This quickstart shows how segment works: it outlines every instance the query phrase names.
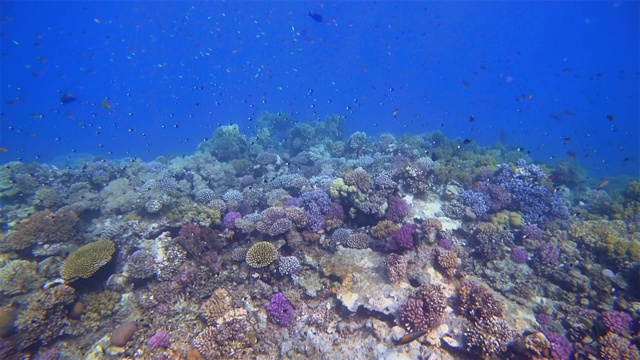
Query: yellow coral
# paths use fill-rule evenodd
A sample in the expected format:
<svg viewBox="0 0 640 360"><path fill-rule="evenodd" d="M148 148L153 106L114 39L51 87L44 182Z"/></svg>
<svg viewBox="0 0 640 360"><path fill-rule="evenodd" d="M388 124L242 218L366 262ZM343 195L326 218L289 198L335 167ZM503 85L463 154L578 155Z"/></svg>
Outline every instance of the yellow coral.
<svg viewBox="0 0 640 360"><path fill-rule="evenodd" d="M372 233L376 238L380 239L384 239L388 237L393 235L393 233L400 227L391 221L387 220L383 220L376 225L372 228Z"/></svg>
<svg viewBox="0 0 640 360"><path fill-rule="evenodd" d="M261 268L267 266L273 262L277 258L278 254L277 250L273 244L269 242L259 242L255 244L247 251L246 258L247 263L252 267L257 268Z"/></svg>
<svg viewBox="0 0 640 360"><path fill-rule="evenodd" d="M503 210L492 216L491 221L493 225L499 228L504 228L502 227L508 226L511 228L519 228L522 224L522 216L519 212L514 212Z"/></svg>
<svg viewBox="0 0 640 360"><path fill-rule="evenodd" d="M63 264L60 270L61 276L66 279L87 278L93 275L98 269L106 264L110 261L115 250L115 244L110 240L106 239L102 239L95 242L91 243L85 245L69 256Z"/></svg>

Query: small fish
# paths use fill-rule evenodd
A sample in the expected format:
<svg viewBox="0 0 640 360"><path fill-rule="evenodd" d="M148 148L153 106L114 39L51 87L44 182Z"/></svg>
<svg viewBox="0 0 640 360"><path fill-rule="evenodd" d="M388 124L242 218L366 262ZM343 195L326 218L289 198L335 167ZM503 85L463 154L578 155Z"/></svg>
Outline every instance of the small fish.
<svg viewBox="0 0 640 360"><path fill-rule="evenodd" d="M1 152L5 153L3 152L7 152L9 151L8 149L4 147L0 147L0 152Z"/></svg>
<svg viewBox="0 0 640 360"><path fill-rule="evenodd" d="M470 124L471 123L475 121L475 118L472 114L469 119Z"/></svg>
<svg viewBox="0 0 640 360"><path fill-rule="evenodd" d="M102 107L106 109L111 110L112 108L112 107L108 102L104 101L102 101L101 104Z"/></svg>
<svg viewBox="0 0 640 360"><path fill-rule="evenodd" d="M605 187L609 182L609 180L608 179L604 179L597 185L597 189L601 189Z"/></svg>
<svg viewBox="0 0 640 360"><path fill-rule="evenodd" d="M309 16L315 21L320 23L324 21L322 15L319 14L314 12L309 12L308 15Z"/></svg>
<svg viewBox="0 0 640 360"><path fill-rule="evenodd" d="M471 139L466 138L468 139L464 139L463 144L466 145L470 144L470 143L474 141Z"/></svg>
<svg viewBox="0 0 640 360"><path fill-rule="evenodd" d="M571 142L571 138L569 137L565 137L563 140L564 143L568 143Z"/></svg>
<svg viewBox="0 0 640 360"><path fill-rule="evenodd" d="M398 346L406 344L411 342L421 337L427 333L429 331L425 330L420 330L408 334L404 336L394 343L397 347Z"/></svg>
<svg viewBox="0 0 640 360"><path fill-rule="evenodd" d="M614 120L614 116L609 114L606 116L607 121L611 122L612 121Z"/></svg>
<svg viewBox="0 0 640 360"><path fill-rule="evenodd" d="M570 159L574 159L576 158L576 154L570 151L569 150L568 155Z"/></svg>
<svg viewBox="0 0 640 360"><path fill-rule="evenodd" d="M463 83L463 87L466 89L470 88L469 87L469 83L465 80L463 80L462 83Z"/></svg>
<svg viewBox="0 0 640 360"><path fill-rule="evenodd" d="M76 97L72 96L74 95L70 93L64 93L60 98L60 103L64 105L72 102L76 100Z"/></svg>

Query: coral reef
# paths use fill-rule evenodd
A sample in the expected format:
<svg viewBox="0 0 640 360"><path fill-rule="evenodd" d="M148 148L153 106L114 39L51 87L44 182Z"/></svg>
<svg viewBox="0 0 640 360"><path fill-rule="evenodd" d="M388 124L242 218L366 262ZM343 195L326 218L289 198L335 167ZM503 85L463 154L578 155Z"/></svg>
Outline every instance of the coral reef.
<svg viewBox="0 0 640 360"><path fill-rule="evenodd" d="M140 358L161 359L276 358L460 358L563 359L572 358L637 359L637 307L640 290L640 180L612 179L610 186L595 188L572 163L532 164L521 152L499 144L487 147L447 138L439 132L417 135L344 133L344 116L301 122L284 113L258 115L254 136L244 135L238 125L221 126L191 154L159 157L152 161L87 158L60 168L45 164L12 162L0 168L1 232L0 241L0 358Z"/></svg>

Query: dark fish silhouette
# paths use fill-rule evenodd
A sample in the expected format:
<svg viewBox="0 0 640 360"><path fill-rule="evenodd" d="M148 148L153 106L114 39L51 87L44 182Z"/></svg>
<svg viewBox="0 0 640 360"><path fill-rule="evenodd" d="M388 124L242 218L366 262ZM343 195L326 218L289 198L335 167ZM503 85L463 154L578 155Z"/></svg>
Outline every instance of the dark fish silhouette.
<svg viewBox="0 0 640 360"><path fill-rule="evenodd" d="M308 15L309 16L315 21L318 22L323 22L323 18L322 15L319 14L314 12L309 12Z"/></svg>
<svg viewBox="0 0 640 360"><path fill-rule="evenodd" d="M61 96L60 101L61 104L67 104L72 102L76 100L76 98L70 93L66 93Z"/></svg>

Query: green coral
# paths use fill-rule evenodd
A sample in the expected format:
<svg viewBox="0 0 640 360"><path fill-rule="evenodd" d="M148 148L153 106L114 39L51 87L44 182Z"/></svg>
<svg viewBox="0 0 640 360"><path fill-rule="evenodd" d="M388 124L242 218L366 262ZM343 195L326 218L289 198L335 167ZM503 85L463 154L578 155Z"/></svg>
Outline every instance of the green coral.
<svg viewBox="0 0 640 360"><path fill-rule="evenodd" d="M252 267L257 268L261 268L269 265L277 259L278 254L277 250L273 244L269 242L259 242L255 244L247 251L246 258L247 263Z"/></svg>
<svg viewBox="0 0 640 360"><path fill-rule="evenodd" d="M234 124L232 125L222 126L216 129L211 140L204 141L198 146L198 150L205 153L209 153L213 155L221 161L227 161L232 159L241 158L244 153L248 150L248 143L246 137L240 133L238 125Z"/></svg>
<svg viewBox="0 0 640 360"><path fill-rule="evenodd" d="M577 241L597 250L597 252L607 260L613 261L618 268L623 268L630 262L636 262L640 261L640 233L634 231L626 222L618 220L608 221L597 220L599 221L577 221L570 223L568 231L570 236Z"/></svg>
<svg viewBox="0 0 640 360"><path fill-rule="evenodd" d="M502 228L506 227L513 228L517 228L521 227L523 219L521 214L517 212L507 211L508 210L503 210L499 212L492 215L491 220L492 224L498 228Z"/></svg>
<svg viewBox="0 0 640 360"><path fill-rule="evenodd" d="M87 278L91 277L96 271L110 261L115 250L115 244L110 240L106 239L102 239L95 242L87 244L83 246L75 252L70 255L63 264L60 270L61 276L66 279Z"/></svg>

